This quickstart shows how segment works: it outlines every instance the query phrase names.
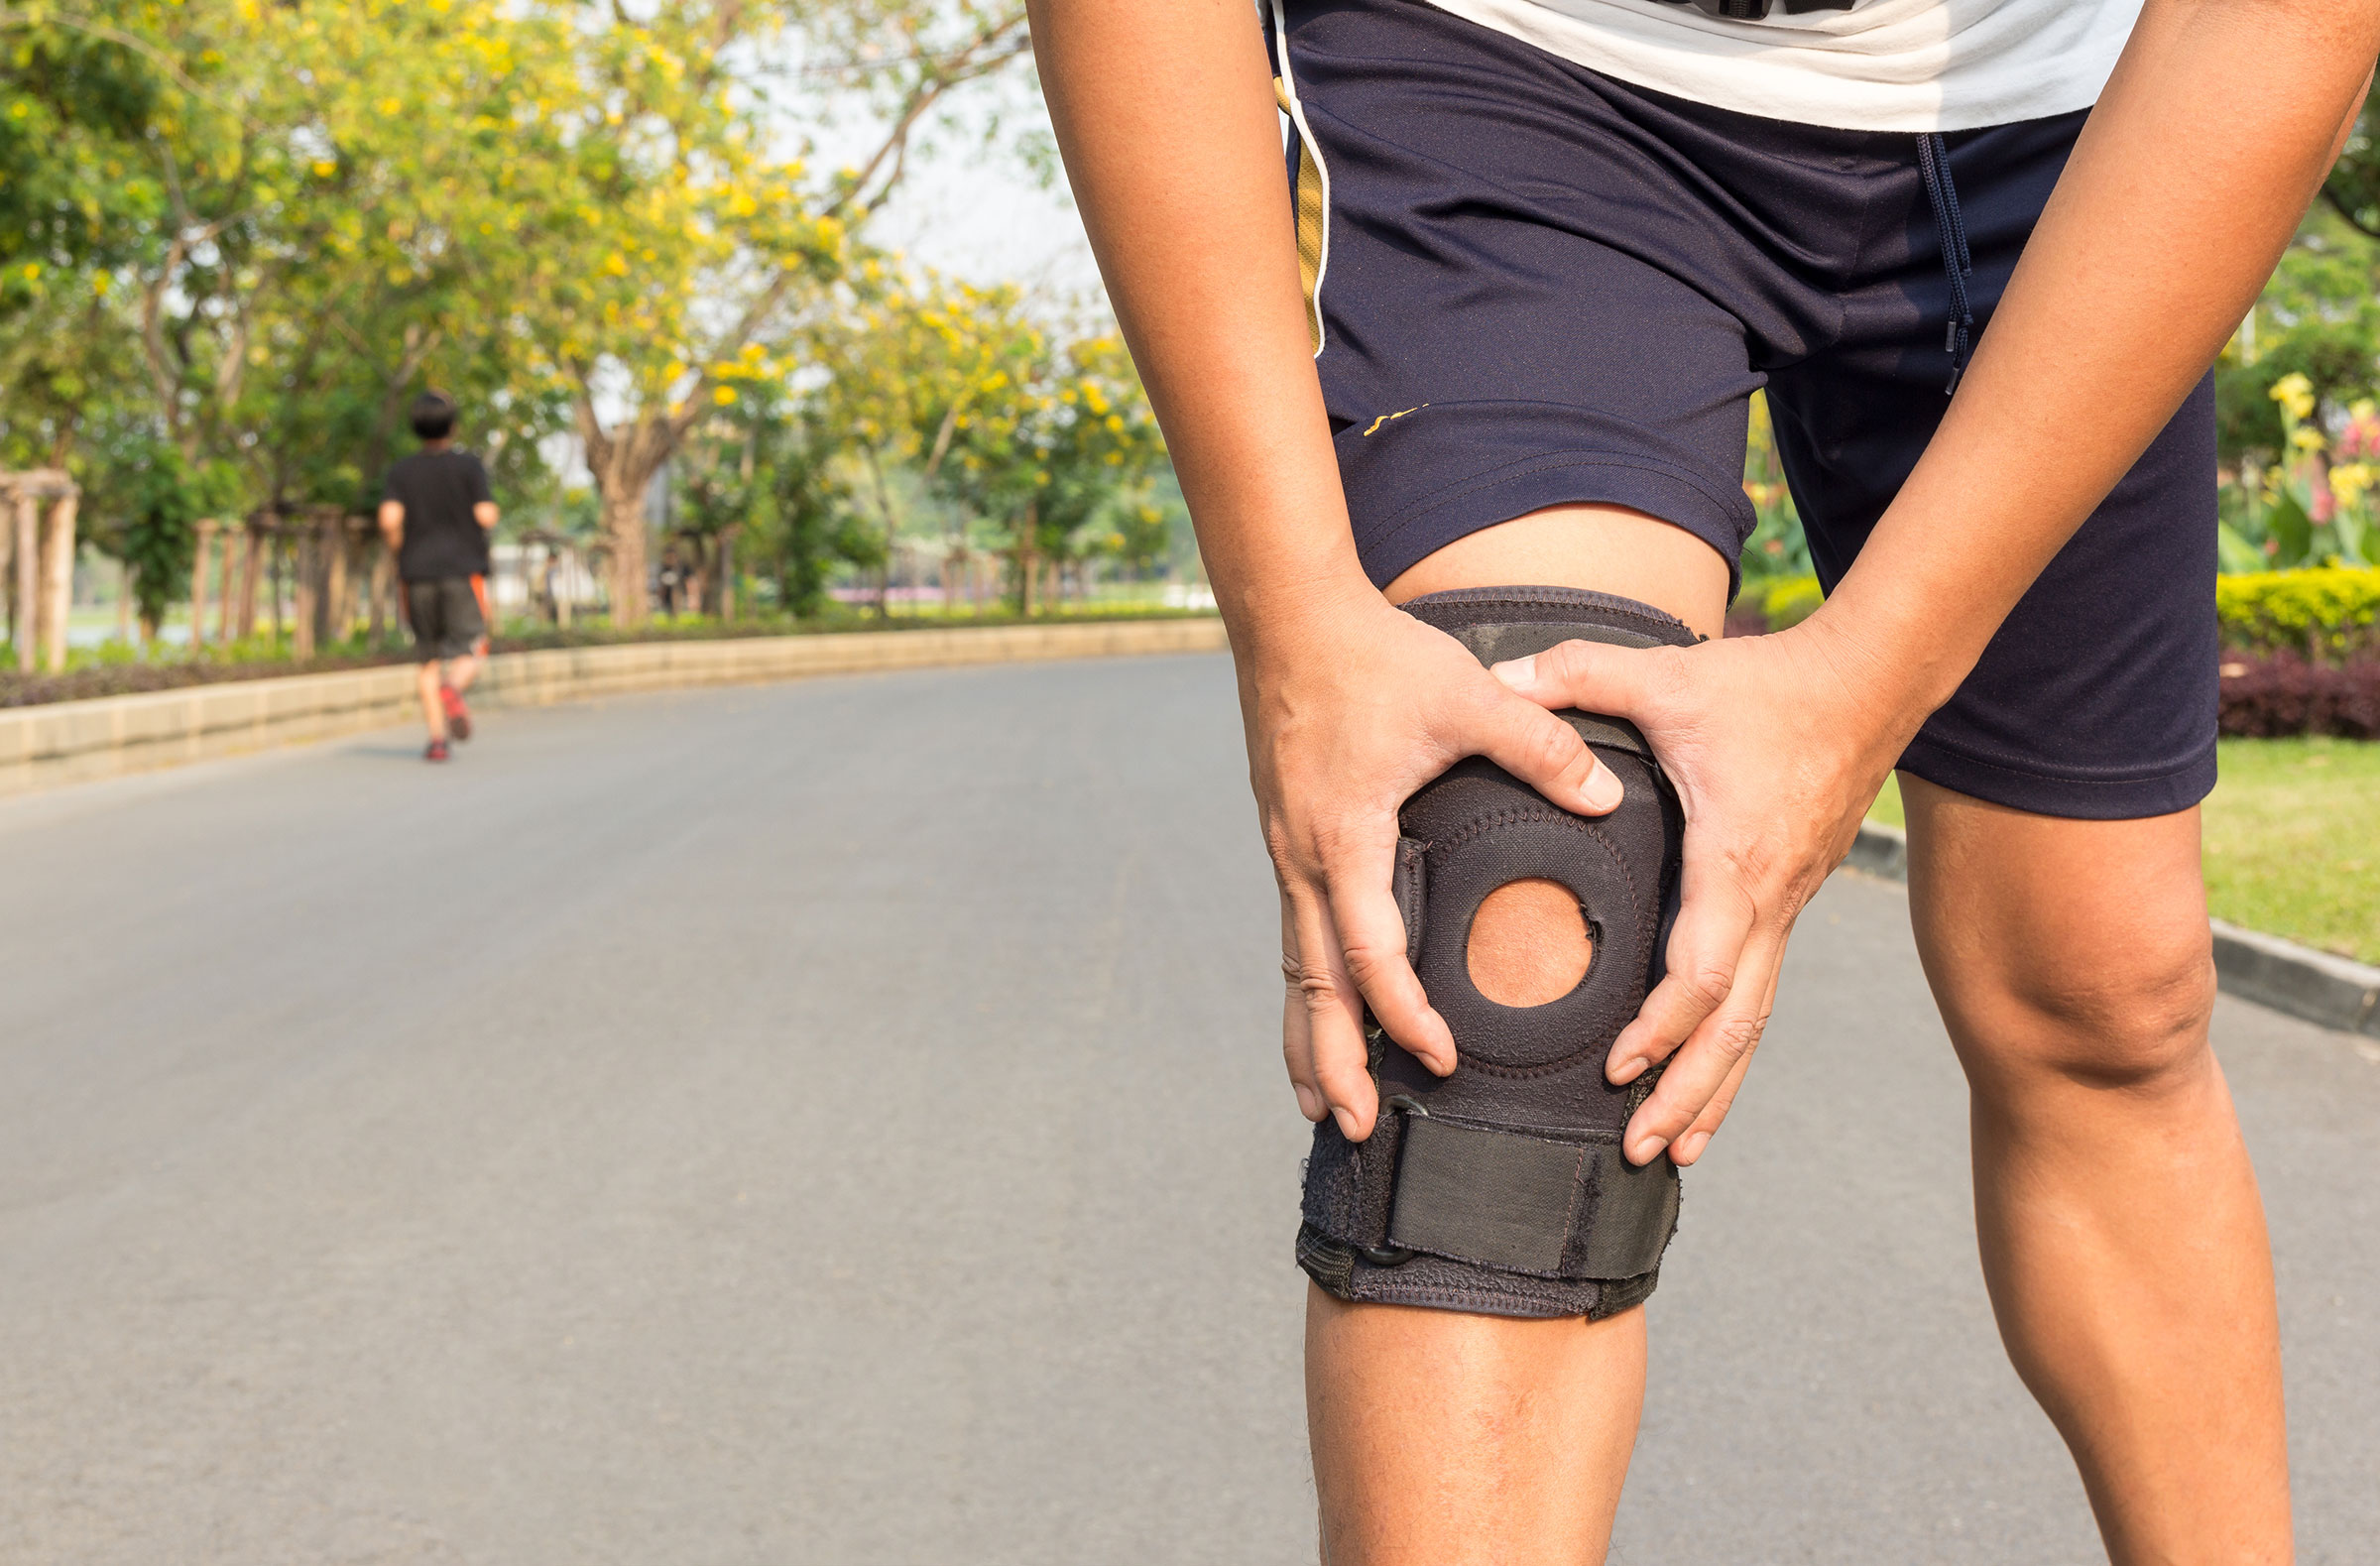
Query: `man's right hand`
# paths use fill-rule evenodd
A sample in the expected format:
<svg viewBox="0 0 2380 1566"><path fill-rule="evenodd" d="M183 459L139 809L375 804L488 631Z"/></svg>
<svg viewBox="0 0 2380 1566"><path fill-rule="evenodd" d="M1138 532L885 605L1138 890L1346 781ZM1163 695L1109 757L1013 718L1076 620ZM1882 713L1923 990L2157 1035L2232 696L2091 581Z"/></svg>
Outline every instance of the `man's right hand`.
<svg viewBox="0 0 2380 1566"><path fill-rule="evenodd" d="M1288 615L1268 615L1262 644L1237 650L1252 784L1281 895L1285 1000L1282 1050L1300 1108L1310 1121L1331 1113L1351 1141L1368 1138L1378 1112L1364 1030L1366 1005L1391 1038L1442 1076L1454 1068L1456 1052L1451 1030L1426 998L1405 949L1404 922L1391 894L1399 808L1408 796L1466 755L1483 755L1566 809L1601 816L1620 803L1621 784L1566 723L1494 678L1458 641L1394 608L1367 584L1361 583Z"/></svg>

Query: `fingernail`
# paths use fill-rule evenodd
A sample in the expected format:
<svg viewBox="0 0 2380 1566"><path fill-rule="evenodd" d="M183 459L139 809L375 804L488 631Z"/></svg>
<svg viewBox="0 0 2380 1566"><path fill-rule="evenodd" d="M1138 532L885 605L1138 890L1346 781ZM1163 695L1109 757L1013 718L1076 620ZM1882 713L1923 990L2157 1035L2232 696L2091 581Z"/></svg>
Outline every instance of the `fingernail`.
<svg viewBox="0 0 2380 1566"><path fill-rule="evenodd" d="M1302 1085L1293 1085L1295 1094L1301 1114L1310 1122L1319 1121L1324 1111L1317 1097L1309 1089Z"/></svg>
<svg viewBox="0 0 2380 1566"><path fill-rule="evenodd" d="M1710 1139L1709 1134L1698 1134L1682 1139L1676 1145L1672 1156L1680 1161L1690 1162L1697 1158L1708 1144Z"/></svg>
<svg viewBox="0 0 2380 1566"><path fill-rule="evenodd" d="M1493 664L1490 671L1508 686L1516 688L1535 682L1535 660L1534 655Z"/></svg>
<svg viewBox="0 0 2380 1566"><path fill-rule="evenodd" d="M1661 1152L1665 1144L1659 1138L1645 1137L1632 1144L1628 1154L1632 1162L1640 1166L1648 1163Z"/></svg>
<svg viewBox="0 0 2380 1566"><path fill-rule="evenodd" d="M1624 785L1608 768L1598 763L1583 786L1584 797L1592 808L1600 812L1617 808L1624 796Z"/></svg>
<svg viewBox="0 0 2380 1566"><path fill-rule="evenodd" d="M1331 1110L1338 1128L1344 1137L1351 1142L1359 1141L1357 1122L1351 1111L1343 1107Z"/></svg>
<svg viewBox="0 0 2380 1566"><path fill-rule="evenodd" d="M1647 1064L1640 1056L1607 1063L1606 1072L1607 1080L1616 1086L1625 1085L1641 1075Z"/></svg>

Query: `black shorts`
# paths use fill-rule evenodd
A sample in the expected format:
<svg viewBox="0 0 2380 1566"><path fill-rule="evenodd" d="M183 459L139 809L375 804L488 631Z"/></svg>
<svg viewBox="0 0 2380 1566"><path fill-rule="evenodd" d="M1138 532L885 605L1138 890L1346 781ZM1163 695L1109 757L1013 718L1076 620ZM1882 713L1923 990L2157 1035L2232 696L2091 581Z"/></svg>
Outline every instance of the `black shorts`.
<svg viewBox="0 0 2380 1566"><path fill-rule="evenodd" d="M408 620L415 637L417 657L424 662L454 659L473 655L486 630L483 589L484 578L475 575L409 581L405 585Z"/></svg>
<svg viewBox="0 0 2380 1566"><path fill-rule="evenodd" d="M1809 127L1715 109L1624 84L1414 0L1288 0L1284 94L1304 124L1290 148L1322 381L1361 555L1379 586L1458 538L1555 503L1630 506L1688 529L1736 566L1755 516L1741 486L1749 396L1765 386L1781 457L1822 583L1834 586L1916 462L1947 409L1953 296L1915 135ZM2214 424L2209 379L2024 596L1954 698L1925 724L1900 766L1946 788L2029 811L2080 818L2135 818L2187 808L2213 786L2216 704ZM1977 325L1987 320L2085 118L2080 113L1948 135L1949 173L1973 259L1968 289Z"/></svg>

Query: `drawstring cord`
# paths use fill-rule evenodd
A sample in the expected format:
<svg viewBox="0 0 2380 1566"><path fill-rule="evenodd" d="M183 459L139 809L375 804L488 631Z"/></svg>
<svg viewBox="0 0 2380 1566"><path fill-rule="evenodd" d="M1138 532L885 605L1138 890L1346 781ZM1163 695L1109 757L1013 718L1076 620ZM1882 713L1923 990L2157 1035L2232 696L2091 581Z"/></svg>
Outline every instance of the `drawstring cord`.
<svg viewBox="0 0 2380 1566"><path fill-rule="evenodd" d="M1950 169L1947 145L1941 133L1920 135L1918 146L1920 168L1937 226L1952 297L1953 317L1947 324L1945 350L1953 359L1945 396L1954 394L1965 370L1971 349L1974 321L1966 281L1972 269L1971 255Z"/></svg>

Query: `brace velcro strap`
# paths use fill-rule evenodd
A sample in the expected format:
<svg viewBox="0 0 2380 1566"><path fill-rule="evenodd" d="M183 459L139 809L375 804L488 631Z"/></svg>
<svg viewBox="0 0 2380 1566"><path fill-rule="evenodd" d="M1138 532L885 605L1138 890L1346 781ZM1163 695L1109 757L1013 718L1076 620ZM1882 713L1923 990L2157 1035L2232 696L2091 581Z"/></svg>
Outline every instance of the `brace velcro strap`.
<svg viewBox="0 0 2380 1566"><path fill-rule="evenodd" d="M1527 1133L1457 1123L1435 1117L1408 1114L1404 1119L1388 1240L1391 1246L1548 1277L1626 1278L1649 1272L1658 1263L1677 1216L1677 1184L1674 1166L1659 1156L1643 1167L1630 1166L1616 1145L1595 1141L1565 1142Z"/></svg>

